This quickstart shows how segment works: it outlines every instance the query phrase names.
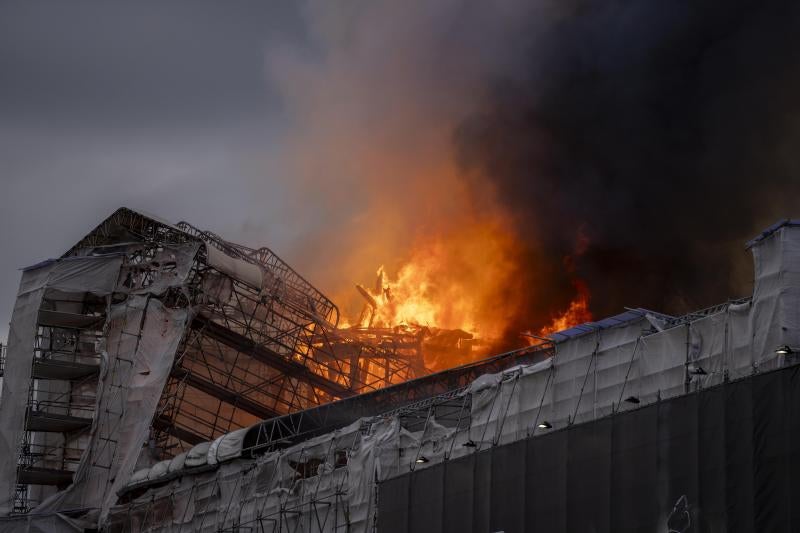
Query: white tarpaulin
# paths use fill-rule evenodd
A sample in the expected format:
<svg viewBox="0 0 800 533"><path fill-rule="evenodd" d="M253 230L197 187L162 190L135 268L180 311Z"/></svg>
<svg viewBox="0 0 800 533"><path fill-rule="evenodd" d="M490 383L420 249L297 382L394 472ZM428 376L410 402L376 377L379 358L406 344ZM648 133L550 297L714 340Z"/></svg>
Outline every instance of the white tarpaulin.
<svg viewBox="0 0 800 533"><path fill-rule="evenodd" d="M800 278L800 228L783 228L756 246L756 290L752 301L727 305L682 321L645 313L610 326L585 325L576 333L558 336L555 358L478 377L460 397L470 400L467 427L447 427L430 414L423 429L410 433L396 416L363 420L346 428L255 459L240 459L240 436L237 432L197 447L197 463L217 462L216 471L180 477L165 485L155 486L129 504L113 508L112 523L156 531L215 531L228 527L267 527L277 530L332 532L341 529L357 532L370 531L375 519L375 482L492 446L604 416L720 383L723 379L752 374L754 370L780 364L774 349L783 344L800 349ZM189 469L194 450L190 451L184 464ZM228 442L232 453L219 453ZM164 515L154 519L153 509Z"/></svg>
<svg viewBox="0 0 800 533"><path fill-rule="evenodd" d="M192 468L202 466L208 464L208 451L211 445L211 442L203 442L196 445L188 451L184 463L186 468Z"/></svg>
<svg viewBox="0 0 800 533"><path fill-rule="evenodd" d="M24 272L11 326L0 415L0 452L9 457L18 457L23 437L36 335L40 327L92 330L86 341L79 334L73 364L96 364L100 356L99 382L77 384L74 391L63 381L41 381L38 394L70 394L97 398L93 413L73 410L59 414L92 418L90 431L71 439L68 444L84 450L71 484L66 490L53 494L55 488L31 487L32 494L47 498L36 508L35 515L41 517L57 516L58 511L77 508L97 509L92 516L96 523L103 511L116 501L116 492L127 482L149 433L150 422L172 365L174 354L190 319L191 310L167 308L152 296L182 285L189 274L199 243L161 247L148 263L125 263L126 255L117 253L97 256L71 257L43 263ZM2 462L0 481L0 512L8 513L13 507L16 476L16 460ZM86 295L105 296L114 293L129 293L125 300L107 308L106 314L84 315L81 310ZM59 436L54 433L33 433L32 444L58 449ZM126 245L128 255L143 251L142 245ZM90 341L102 330L100 345Z"/></svg>
<svg viewBox="0 0 800 533"><path fill-rule="evenodd" d="M55 290L66 292L89 292L98 296L110 294L115 286L123 258L118 256L71 258L47 263L38 268L27 269L23 273L11 321L0 408L0 457L17 457L23 437L39 311L46 290ZM16 460L0 461L0 514L8 514L13 506L16 476Z"/></svg>
<svg viewBox="0 0 800 533"><path fill-rule="evenodd" d="M208 263L221 272L261 290L263 283L263 272L261 268L256 265L243 260L231 257L211 245L207 245Z"/></svg>
<svg viewBox="0 0 800 533"><path fill-rule="evenodd" d="M126 483L145 493L130 492L131 502L111 507L109 529L161 531L279 530L300 531L370 531L375 523L377 482L417 469L425 469L444 460L604 416L696 390L783 364L776 347L800 348L800 228L787 226L758 241L752 248L756 264L756 283L752 301L730 304L679 319L638 311L627 314L625 319L586 325L558 335L554 358L532 365L523 365L478 378L457 400L463 402L463 425L430 410L422 425L419 417L385 416L360 420L344 428L253 458L241 453L247 430L239 430L194 447L185 455L132 473L183 328L190 317L185 310L168 309L146 291L110 308L97 404L115 413L96 416L91 443L71 489L50 503L52 510L81 505L108 508ZM52 263L26 274L20 294L34 296L18 300L14 318L29 351L41 293L53 267ZM262 284L262 269L209 247L209 262L221 271L258 288ZM190 272L179 264L193 252L165 251L154 260L163 272ZM119 283L138 294L144 282L133 267ZM211 277L204 281L224 300L229 297L231 286ZM76 313L69 302L55 312ZM26 370L19 366L11 372L31 373L29 355ZM126 358L132 361L130 369L120 365ZM141 328L127 327L140 322Z"/></svg>
<svg viewBox="0 0 800 533"><path fill-rule="evenodd" d="M213 441L209 447L208 454L208 464L216 464L240 457L242 452L243 441L250 428L243 428L238 430L225 434Z"/></svg>
<svg viewBox="0 0 800 533"><path fill-rule="evenodd" d="M90 444L82 459L71 486L40 505L37 510L41 512L73 508L98 508L105 511L116 499L116 493L126 484L149 433L150 423L171 368L174 355L189 319L188 309L168 309L158 300L145 296L131 295L125 302L111 307L103 366L98 387L98 405L103 405L104 409L98 409L92 426Z"/></svg>
<svg viewBox="0 0 800 533"><path fill-rule="evenodd" d="M11 319L0 406L0 457L8 458L0 462L0 513L6 515L13 510L17 464L15 460L22 442L30 382L34 343L37 330L36 323L46 280L52 270L52 266L23 272L22 281Z"/></svg>

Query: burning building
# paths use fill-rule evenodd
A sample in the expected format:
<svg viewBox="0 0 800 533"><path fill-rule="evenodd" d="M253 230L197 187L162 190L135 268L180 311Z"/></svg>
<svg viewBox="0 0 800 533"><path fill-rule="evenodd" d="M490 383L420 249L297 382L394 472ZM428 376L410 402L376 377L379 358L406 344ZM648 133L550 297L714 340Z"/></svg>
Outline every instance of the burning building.
<svg viewBox="0 0 800 533"><path fill-rule="evenodd" d="M18 460L4 462L3 512L10 513L51 506L55 509L92 507L117 491L126 471L135 467L145 441L148 456L156 459L176 455L195 445L268 419L405 381L426 373L419 338L402 332L368 329L337 330L338 308L266 247L256 250L233 244L183 222L176 226L121 208L60 258L25 268L11 327L2 398L3 453Z"/></svg>
<svg viewBox="0 0 800 533"><path fill-rule="evenodd" d="M79 527L117 531L653 531L786 530L796 521L791 504L800 487L792 469L800 432L795 411L800 390L795 355L800 346L800 221L781 221L748 244L756 262L754 295L678 317L640 308L554 332L525 347L431 374L426 367L426 350L467 348L468 332L378 327L375 321L384 285L362 289L367 305L357 326L339 329L337 307L268 249L251 250L184 223L175 226L122 208L60 258L25 269L12 321L0 408L4 457L2 487L3 525L20 531Z"/></svg>

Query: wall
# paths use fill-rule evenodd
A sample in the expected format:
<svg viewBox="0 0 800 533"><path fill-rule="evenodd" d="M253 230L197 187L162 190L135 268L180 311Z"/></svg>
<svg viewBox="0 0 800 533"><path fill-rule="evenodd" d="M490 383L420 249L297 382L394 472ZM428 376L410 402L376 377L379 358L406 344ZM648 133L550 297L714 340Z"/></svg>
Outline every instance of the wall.
<svg viewBox="0 0 800 533"><path fill-rule="evenodd" d="M795 504L800 493L800 367L792 366L656 403L643 408L493 448L379 483L378 529L379 533L494 531L566 532L741 531L790 531L800 529L800 509Z"/></svg>

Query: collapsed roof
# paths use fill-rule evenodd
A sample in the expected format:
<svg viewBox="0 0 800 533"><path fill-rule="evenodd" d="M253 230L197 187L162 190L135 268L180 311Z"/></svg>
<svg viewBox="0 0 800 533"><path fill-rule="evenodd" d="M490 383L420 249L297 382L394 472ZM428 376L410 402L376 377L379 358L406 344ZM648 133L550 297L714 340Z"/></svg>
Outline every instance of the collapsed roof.
<svg viewBox="0 0 800 533"><path fill-rule="evenodd" d="M402 343L390 332L366 342L336 328L340 314L335 304L267 248L251 249L185 223L173 225L122 207L58 259L45 261L24 270L11 324L0 418L0 452L18 460L4 462L0 494L0 513L25 512L44 502L52 509L100 507L107 510L121 484L140 461L176 456L198 444L254 423L411 379L426 373L420 347L413 342ZM143 443L147 443L146 457L140 457Z"/></svg>
<svg viewBox="0 0 800 533"><path fill-rule="evenodd" d="M2 514L34 510L43 521L79 517L83 525L113 530L186 528L219 530L268 524L322 531L367 530L376 519L375 482L441 461L627 410L784 365L788 356L775 347L800 345L800 224L783 223L750 244L757 263L754 297L729 302L679 318L639 309L553 334L548 342L433 375L426 375L421 355L404 342L366 342L335 329L339 314L334 304L267 249L252 250L182 223L176 226L121 208L62 257L25 270L13 316L0 415L0 451L19 462L5 461L0 482Z"/></svg>
<svg viewBox="0 0 800 533"><path fill-rule="evenodd" d="M412 472L425 470L475 453L609 417L624 416L626 412L795 364L800 340L800 226L783 225L751 248L757 261L754 296L730 301L677 318L639 308L551 335L553 341L530 349L524 356L515 352L516 362L476 377L467 384L453 382L449 390L421 401L400 403L371 415L357 408L360 396L339 401L340 406L351 404L363 417L341 422L323 434L308 435L280 449L236 433L188 453L196 460L189 466L157 465L137 472L121 494L121 503L112 509L107 526L111 531L125 531L127 527L167 531L175 523L192 528L211 527L332 532L345 527L350 531L368 531L377 524L379 530L413 530L407 522L410 510L402 507L414 499L416 517L427 517L442 501L424 501L405 493L396 495L398 502L377 501L377 484ZM427 487L427 495L467 493L484 498L490 487L478 487L478 467L473 476L461 476L470 487ZM368 394L363 397L386 395L394 388L413 387L413 382ZM510 464L524 464L525 457L508 457L510 447L502 448ZM442 483L442 477L419 476L417 483ZM250 429L252 433L272 426L268 420ZM416 382L439 383L435 375L421 378ZM408 488L410 482L380 485ZM392 516L381 516L381 510L393 511Z"/></svg>

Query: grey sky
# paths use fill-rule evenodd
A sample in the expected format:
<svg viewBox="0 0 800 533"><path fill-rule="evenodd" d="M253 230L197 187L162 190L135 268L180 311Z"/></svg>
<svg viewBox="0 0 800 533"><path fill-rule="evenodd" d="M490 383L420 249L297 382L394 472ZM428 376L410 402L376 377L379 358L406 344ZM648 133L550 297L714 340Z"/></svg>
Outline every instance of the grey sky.
<svg viewBox="0 0 800 533"><path fill-rule="evenodd" d="M116 208L123 205L176 221L184 219L246 245L268 245L350 313L362 303L352 287L357 282L370 283L378 266L396 267L419 234L431 235L456 226L471 206L453 171L452 132L482 93L486 78L499 71L513 72L524 20L546 21L557 15L557 2L509 0L496 4L477 0L397 1L347 0L192 2L0 2L0 229L3 251L0 262L0 338L5 336L21 267L61 253ZM533 9L536 17L520 16Z"/></svg>
<svg viewBox="0 0 800 533"><path fill-rule="evenodd" d="M280 201L285 176L272 164L285 122L280 101L265 69L265 50L277 42L307 50L302 17L294 2L0 2L0 252L0 339L5 339L21 267L61 253L104 217L123 204L174 220L186 219L234 239L283 249L299 228L277 223L288 207ZM254 184L272 194L253 194Z"/></svg>
<svg viewBox="0 0 800 533"><path fill-rule="evenodd" d="M575 287L562 260L586 228L596 254L586 253L582 272L604 314L626 305L662 305L662 278L654 277L650 299L618 264L610 271L603 258L628 250L634 271L660 265L665 276L701 299L684 304L689 308L740 295L750 265L740 243L790 210L798 183L796 90L800 82L794 54L800 10L789 0L752 11L749 1L682 2L577 0L402 0L70 1L0 0L0 339L5 338L21 267L60 254L117 207L126 206L176 221L186 220L244 244L270 246L352 316L362 303L352 285L371 282L380 264L395 272L413 250L437 244L458 255L461 232L496 220L519 240L514 263L533 276L520 291L536 307L521 313L520 330L570 303ZM659 256L664 239L681 251L695 245L701 252ZM718 214L711 217L707 199L726 189ZM531 198L547 197L549 209L530 209ZM502 291L488 291L493 314ZM655 224L626 224L644 215L659 223ZM507 263L505 254L492 253L490 259ZM476 261L486 273L486 252Z"/></svg>

